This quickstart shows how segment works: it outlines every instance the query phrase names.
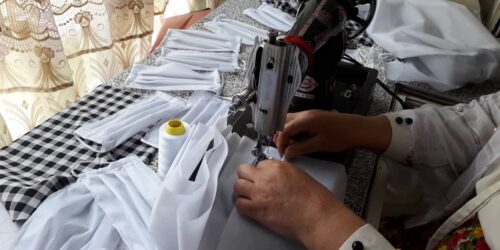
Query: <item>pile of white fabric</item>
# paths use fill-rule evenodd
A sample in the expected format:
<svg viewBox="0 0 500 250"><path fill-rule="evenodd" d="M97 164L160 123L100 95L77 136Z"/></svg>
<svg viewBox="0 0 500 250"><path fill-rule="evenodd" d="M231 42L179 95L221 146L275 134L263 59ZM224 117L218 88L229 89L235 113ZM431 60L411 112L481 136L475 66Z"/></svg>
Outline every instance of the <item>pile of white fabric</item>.
<svg viewBox="0 0 500 250"><path fill-rule="evenodd" d="M269 249L284 248L300 249L304 247L277 235L236 212L232 202L234 197L232 186L237 177L236 172L239 165L253 161L251 150L256 142L231 132L231 127L226 127L223 131L202 124L198 124L191 127L188 137L163 180L134 155L115 162L104 168L97 170L92 170L80 175L78 181L55 193L42 204L22 227L15 242L15 249L190 249L233 249L241 247L248 247L254 249ZM346 185L346 174L343 166L332 166L338 164L305 158L300 158L293 163L304 170L341 198L344 194ZM275 148L266 151L272 156L279 157Z"/></svg>
<svg viewBox="0 0 500 250"><path fill-rule="evenodd" d="M256 21L272 29L283 32L287 32L291 29L295 22L295 18L289 14L278 9L268 4L264 3L257 8L250 8L243 11L243 15L244 14L250 17Z"/></svg>
<svg viewBox="0 0 500 250"><path fill-rule="evenodd" d="M500 44L470 11L465 6L446 0L378 0L374 19L366 31L375 42L400 60L387 63L386 67L387 79L397 81L416 81L428 83L440 92L458 88L468 83L481 83L488 80L495 81L500 81Z"/></svg>
<svg viewBox="0 0 500 250"><path fill-rule="evenodd" d="M267 37L268 32L244 23L220 16L211 21L205 23L204 27L210 31L169 29L165 37L160 56L157 60L157 65L149 65L135 64L123 85L130 88L166 91L193 90L203 90L220 93L223 83L219 72L234 72L240 69L239 54L241 44L253 45L258 37Z"/></svg>

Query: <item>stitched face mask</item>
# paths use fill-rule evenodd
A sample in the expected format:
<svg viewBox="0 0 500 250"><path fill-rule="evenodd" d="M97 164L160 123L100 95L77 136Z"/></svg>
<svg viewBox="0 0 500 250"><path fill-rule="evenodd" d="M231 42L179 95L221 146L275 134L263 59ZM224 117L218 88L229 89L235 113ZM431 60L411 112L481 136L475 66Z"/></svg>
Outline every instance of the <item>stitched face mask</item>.
<svg viewBox="0 0 500 250"><path fill-rule="evenodd" d="M217 52L182 50L175 50L163 48L162 50L161 57L157 58L160 64L171 63L173 62L182 64L198 70L217 70L223 72L233 72L239 69L238 60L238 54L234 52Z"/></svg>
<svg viewBox="0 0 500 250"><path fill-rule="evenodd" d="M187 30L169 29L165 37L164 47L172 49L194 50L201 51L224 52L234 52L238 53L240 48L240 39L233 37L229 36L225 36L218 34L214 34L209 32L194 30Z"/></svg>
<svg viewBox="0 0 500 250"><path fill-rule="evenodd" d="M170 118L186 110L189 106L184 100L162 93L148 97L112 115L101 120L88 123L75 130L76 139L92 150L98 152L107 152L119 145L140 131L154 124L160 120ZM95 143L95 146L89 146L90 142Z"/></svg>
<svg viewBox="0 0 500 250"><path fill-rule="evenodd" d="M229 110L230 102L219 97L211 93L205 92L198 92L193 94L188 101L191 107L184 115L177 117L181 120L192 125L199 124L203 124L209 126L216 126L225 127L227 124L227 118ZM151 146L158 148L159 140L159 135L158 130L163 122L156 125L140 140L143 142Z"/></svg>
<svg viewBox="0 0 500 250"><path fill-rule="evenodd" d="M204 92L199 93L195 93L189 100L192 105L190 110L183 116L183 120L184 120L192 124L199 123L204 124L208 126L212 126L216 125L217 121L221 119L227 118L229 110L230 102L212 94Z"/></svg>
<svg viewBox="0 0 500 250"><path fill-rule="evenodd" d="M230 36L238 37L242 39L242 43L246 45L254 45L256 37L262 37L266 38L268 36L268 32L266 31L242 22L226 18L223 18L223 16L216 16L213 21L207 22L204 23L204 27L214 33L223 35Z"/></svg>
<svg viewBox="0 0 500 250"><path fill-rule="evenodd" d="M131 88L144 89L148 89L166 91L195 90L205 90L215 92L219 92L221 88L221 81L218 71L201 71L195 70L183 64L177 63L169 63L159 66L152 66L139 64L133 65L131 72L123 85Z"/></svg>
<svg viewBox="0 0 500 250"><path fill-rule="evenodd" d="M92 170L80 175L77 181L48 197L23 226L15 243L16 249L158 249L147 231L147 224L151 215L151 208L161 184L160 178L148 167L135 156L129 156L98 170Z"/></svg>
<svg viewBox="0 0 500 250"><path fill-rule="evenodd" d="M263 4L257 9L247 9L243 11L244 14L250 17L256 21L270 28L280 31L285 32L289 31L295 22L294 18L288 14L282 11L267 4Z"/></svg>

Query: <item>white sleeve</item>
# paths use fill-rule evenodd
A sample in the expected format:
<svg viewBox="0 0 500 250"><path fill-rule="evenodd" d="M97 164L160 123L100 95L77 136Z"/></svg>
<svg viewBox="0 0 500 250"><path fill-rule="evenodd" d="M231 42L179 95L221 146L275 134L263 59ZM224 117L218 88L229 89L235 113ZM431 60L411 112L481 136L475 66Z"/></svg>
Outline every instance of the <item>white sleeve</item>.
<svg viewBox="0 0 500 250"><path fill-rule="evenodd" d="M461 173L469 166L474 158L493 134L500 119L500 92L483 97L468 104L459 104L455 106L439 107L427 105L418 109L385 114L390 122L392 130L391 143L384 155L411 167L433 171L445 167L454 173Z"/></svg>
<svg viewBox="0 0 500 250"><path fill-rule="evenodd" d="M355 250L359 249L370 250L386 250L395 249L374 227L369 224L365 224L364 226L360 228L351 235L343 244L338 250ZM362 247L357 247L354 245L360 245L361 243Z"/></svg>

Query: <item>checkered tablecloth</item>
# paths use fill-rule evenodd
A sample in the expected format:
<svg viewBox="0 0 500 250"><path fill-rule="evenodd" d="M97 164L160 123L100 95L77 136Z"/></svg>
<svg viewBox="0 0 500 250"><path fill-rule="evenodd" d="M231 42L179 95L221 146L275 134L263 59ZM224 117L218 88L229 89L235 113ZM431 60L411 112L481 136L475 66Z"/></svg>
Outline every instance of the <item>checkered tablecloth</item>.
<svg viewBox="0 0 500 250"><path fill-rule="evenodd" d="M44 199L51 194L76 180L72 174L71 167L76 162L107 162L116 160L131 154L137 155L141 159L148 164L156 153L156 149L140 142L145 132L139 133L108 153L96 153L85 147L74 138L74 130L87 122L104 118L122 109L142 97L128 91L111 87L106 85L102 85L67 108L15 141L10 145L0 150L0 199L14 221L22 221L28 219ZM77 167L96 167L100 164L82 164Z"/></svg>

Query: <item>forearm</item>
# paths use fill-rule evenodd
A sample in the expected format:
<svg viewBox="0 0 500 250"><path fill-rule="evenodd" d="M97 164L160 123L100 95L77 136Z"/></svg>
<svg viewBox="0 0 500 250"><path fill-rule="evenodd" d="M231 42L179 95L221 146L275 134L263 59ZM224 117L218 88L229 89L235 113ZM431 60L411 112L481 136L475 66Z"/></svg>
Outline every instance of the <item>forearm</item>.
<svg viewBox="0 0 500 250"><path fill-rule="evenodd" d="M392 129L389 120L384 116L375 116L373 117L364 117L365 121L359 127L359 137L358 146L368 149L377 153L382 153L389 147L391 140L392 133Z"/></svg>
<svg viewBox="0 0 500 250"><path fill-rule="evenodd" d="M338 202L338 204L325 209L322 213L322 219L317 222L315 227L310 231L304 234L300 240L305 245L307 249L315 250L330 249L339 249L349 237L366 223L347 208L342 203Z"/></svg>
<svg viewBox="0 0 500 250"><path fill-rule="evenodd" d="M344 131L348 136L350 147L361 147L377 153L382 153L387 149L391 142L392 130L389 120L384 116L379 116L369 117L354 115L344 115L344 117L335 121L344 123L342 126Z"/></svg>
<svg viewBox="0 0 500 250"><path fill-rule="evenodd" d="M328 250L332 249L349 250L353 249L354 244L361 245L363 249L382 250L395 249L375 228L365 222L351 211L341 202L337 201L327 209L318 211L320 219L316 221L315 226L309 230L305 231L299 239L307 249L316 250Z"/></svg>

